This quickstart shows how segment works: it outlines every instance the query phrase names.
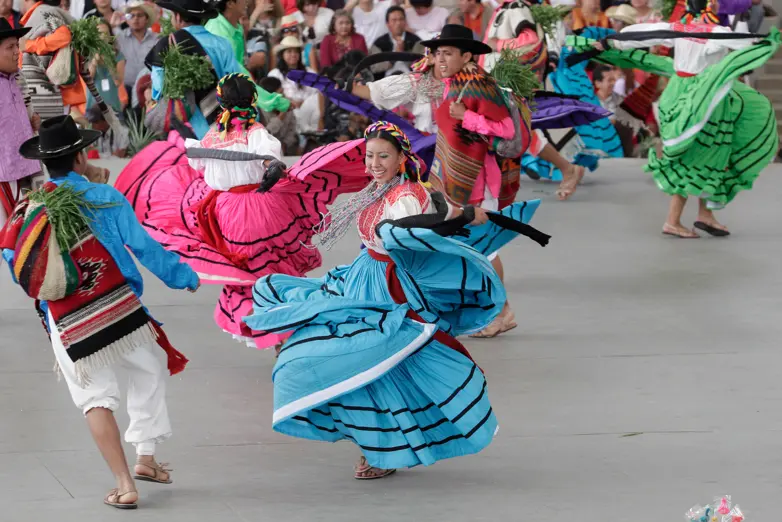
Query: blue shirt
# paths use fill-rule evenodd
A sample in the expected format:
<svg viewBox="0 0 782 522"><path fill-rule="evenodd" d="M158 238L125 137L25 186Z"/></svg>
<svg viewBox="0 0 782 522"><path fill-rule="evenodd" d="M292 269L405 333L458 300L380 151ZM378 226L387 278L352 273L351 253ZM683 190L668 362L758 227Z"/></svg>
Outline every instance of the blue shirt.
<svg viewBox="0 0 782 522"><path fill-rule="evenodd" d="M192 25L184 28L203 48L207 54L217 76L218 80L229 73L241 73L251 76L244 66L236 61L235 54L230 42L225 38L210 33L205 27L198 25ZM256 85L259 97L258 105L264 110L270 111L274 110L287 111L291 102L278 93L269 93ZM160 99L164 81L163 67L153 66L151 72L152 97L156 102ZM202 139L209 129L209 125L198 107L196 107L194 113L189 120L198 139Z"/></svg>
<svg viewBox="0 0 782 522"><path fill-rule="evenodd" d="M178 289L195 289L198 284L198 277L189 265L181 262L178 255L167 251L149 235L139 222L127 199L116 189L108 185L92 183L72 171L66 176L50 180L58 185L68 182L76 191L85 191L84 198L90 203L97 205L111 204L111 207L96 209L91 216L90 227L95 236L110 254L133 291L140 298L143 292L143 282L142 277L128 250L149 270L171 288ZM3 255L10 267L13 263L14 251L5 248Z"/></svg>

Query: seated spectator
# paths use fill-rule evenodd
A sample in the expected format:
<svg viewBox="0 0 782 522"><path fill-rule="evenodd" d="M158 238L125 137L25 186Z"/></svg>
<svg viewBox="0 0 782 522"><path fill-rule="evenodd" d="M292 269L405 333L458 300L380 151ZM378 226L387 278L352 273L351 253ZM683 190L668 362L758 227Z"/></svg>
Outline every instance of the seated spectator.
<svg viewBox="0 0 782 522"><path fill-rule="evenodd" d="M409 0L411 7L405 9L408 29L417 35L422 40L428 40L434 38L443 28L449 16L448 10L442 7L438 7L433 6L433 0Z"/></svg>
<svg viewBox="0 0 782 522"><path fill-rule="evenodd" d="M586 27L593 27L610 28L610 22L604 13L601 11L600 0L582 0L582 6L574 8L572 12L572 30L577 32Z"/></svg>
<svg viewBox="0 0 782 522"><path fill-rule="evenodd" d="M279 140L282 146L283 155L290 156L301 155L300 136L297 130L296 117L293 111L282 113L278 111L262 111L265 122L264 126L273 136ZM269 76L260 80L260 86L269 92L273 92L284 94L281 81L276 77Z"/></svg>
<svg viewBox="0 0 782 522"><path fill-rule="evenodd" d="M303 45L300 40L292 36L286 36L275 49L277 56L277 67L271 71L268 76L272 78L277 78L281 83L283 95L291 101L291 107L296 117L297 132L302 133L315 131L323 127L323 100L318 90L312 87L302 86L286 77L289 70L306 70L302 60L302 53Z"/></svg>
<svg viewBox="0 0 782 522"><path fill-rule="evenodd" d="M608 18L612 28L617 32L619 32L626 27L635 24L638 17L638 13L635 8L627 4L622 4L622 5L610 7L605 13L606 17Z"/></svg>
<svg viewBox="0 0 782 522"><path fill-rule="evenodd" d="M407 31L405 10L399 6L392 6L386 11L385 19L388 32L374 41L369 54L375 54L383 52L413 52L423 54L424 50L417 35ZM388 75L410 72L409 64L405 62L385 62L371 66L376 78L381 78Z"/></svg>
<svg viewBox="0 0 782 522"><path fill-rule="evenodd" d="M368 54L367 46L363 36L356 33L353 20L349 13L345 11L339 11L334 14L329 30L329 34L325 37L321 43L319 55L320 58L319 63L321 70L326 68L331 67L341 60L348 52L355 50L360 51L366 55Z"/></svg>
<svg viewBox="0 0 782 522"><path fill-rule="evenodd" d="M136 81L140 74L146 67L144 63L145 58L157 41L159 35L151 31L150 26L157 22L157 12L151 4L138 0L132 0L125 8L128 27L116 33L115 42L118 49L125 59L125 66L123 83L127 92L132 92Z"/></svg>
<svg viewBox="0 0 782 522"><path fill-rule="evenodd" d="M481 0L459 0L459 9L463 15L464 19L463 25L471 29L476 39L481 39L493 15L493 10L482 5Z"/></svg>
<svg viewBox="0 0 782 522"><path fill-rule="evenodd" d="M84 12L83 17L96 17L101 18L107 22L112 29L112 32L116 32L120 30L128 27L123 13L115 9L112 5L112 0L94 0L94 8Z"/></svg>
<svg viewBox="0 0 782 522"><path fill-rule="evenodd" d="M632 157L633 151L634 131L628 126L617 120L616 113L620 106L624 98L614 91L618 70L613 67L605 65L597 65L592 72L592 80L594 89L602 107L614 113L610 118L611 123L613 124L619 136L625 157Z"/></svg>
<svg viewBox="0 0 782 522"><path fill-rule="evenodd" d="M269 58L273 34L277 30L283 15L282 6L279 0L256 0L254 6L251 7L251 13L249 19L249 30L247 35L246 54L247 69L251 72L254 78L263 78L271 65Z"/></svg>
<svg viewBox="0 0 782 522"><path fill-rule="evenodd" d="M596 94L600 101L602 107L615 113L623 98L614 92L614 87L616 80L616 73L614 67L606 65L597 65L592 72L592 81ZM611 118L612 123L615 122L615 116Z"/></svg>
<svg viewBox="0 0 782 522"><path fill-rule="evenodd" d="M387 11L393 4L392 0L351 0L345 5L345 10L351 13L355 24L356 32L364 37L365 41L369 44L374 42L380 37L387 33L386 23L385 25Z"/></svg>
<svg viewBox="0 0 782 522"><path fill-rule="evenodd" d="M636 19L634 23L656 23L662 21L662 16L659 10L653 8L649 5L651 0L631 0L631 6L636 10Z"/></svg>
<svg viewBox="0 0 782 522"><path fill-rule="evenodd" d="M299 0L298 5L299 10L303 16L302 26L303 26L302 34L303 36L302 41L306 43L311 43L318 46L330 32L331 23L335 12L329 8L321 6L321 0Z"/></svg>
<svg viewBox="0 0 782 522"><path fill-rule="evenodd" d="M5 18L8 22L12 30L13 29L19 29L24 26L20 23L21 13L13 9L13 0L0 0L0 17Z"/></svg>

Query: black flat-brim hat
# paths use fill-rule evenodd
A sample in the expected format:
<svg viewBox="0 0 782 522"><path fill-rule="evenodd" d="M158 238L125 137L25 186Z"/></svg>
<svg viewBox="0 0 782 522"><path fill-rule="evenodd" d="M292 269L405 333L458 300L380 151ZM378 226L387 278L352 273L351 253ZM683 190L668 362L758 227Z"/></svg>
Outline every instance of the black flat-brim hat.
<svg viewBox="0 0 782 522"><path fill-rule="evenodd" d="M47 119L42 122L39 131L39 135L24 142L19 149L20 156L30 159L45 160L65 156L79 151L89 146L101 136L101 132L93 130L80 130L71 116L65 115Z"/></svg>
<svg viewBox="0 0 782 522"><path fill-rule="evenodd" d="M217 17L219 13L212 5L201 0L171 0L169 1L161 0L156 2L159 7L177 13L205 20L211 19Z"/></svg>
<svg viewBox="0 0 782 522"><path fill-rule="evenodd" d="M475 39L472 30L462 25L448 24L444 26L438 38L420 42L423 46L433 50L443 46L450 46L455 47L463 51L472 53L474 55L481 55L491 53L493 49L488 45Z"/></svg>
<svg viewBox="0 0 782 522"><path fill-rule="evenodd" d="M0 20L0 40L6 39L11 37L20 38L27 34L32 28L25 27L17 29L12 28L12 27L5 17L1 17Z"/></svg>

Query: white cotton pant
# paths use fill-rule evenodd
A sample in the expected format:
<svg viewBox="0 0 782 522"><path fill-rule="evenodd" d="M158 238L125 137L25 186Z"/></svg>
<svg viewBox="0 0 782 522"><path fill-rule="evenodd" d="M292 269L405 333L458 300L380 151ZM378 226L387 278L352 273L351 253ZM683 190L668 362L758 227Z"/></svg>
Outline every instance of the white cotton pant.
<svg viewBox="0 0 782 522"><path fill-rule="evenodd" d="M494 197L489 189L487 184L484 189L484 198L479 207L487 211L498 211L499 207L499 203L498 198ZM497 256L499 251L495 251L487 256L489 261L493 261Z"/></svg>
<svg viewBox="0 0 782 522"><path fill-rule="evenodd" d="M156 445L171 436L171 428L165 398L166 385L165 380L164 367L156 355L161 349L155 344L141 346L123 356L117 364L126 369L128 374L127 409L130 419L129 427L125 433L125 440L135 446L137 455L154 455ZM76 378L75 367L62 343L56 328L50 328L52 347L64 379L68 386L73 402L85 415L93 408L105 408L115 413L120 403L119 385L114 365L105 367L90 373L90 384L83 388L78 385ZM49 326L54 324L51 314L49 314Z"/></svg>

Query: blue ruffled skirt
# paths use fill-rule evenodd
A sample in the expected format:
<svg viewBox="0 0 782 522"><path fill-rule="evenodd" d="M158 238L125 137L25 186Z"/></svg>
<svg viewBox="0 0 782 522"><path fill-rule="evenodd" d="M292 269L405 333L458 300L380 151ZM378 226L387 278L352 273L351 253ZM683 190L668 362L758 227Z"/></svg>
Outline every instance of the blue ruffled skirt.
<svg viewBox="0 0 782 522"><path fill-rule="evenodd" d="M584 152L575 155L573 163L582 166L591 171L596 170L600 157L623 157L624 153L618 133L609 119L603 118L586 125L579 125L574 128L584 144ZM570 48L563 48L556 71L549 75L555 92L562 94L577 96L580 101L600 106L600 101L586 71L587 62L582 62L573 66L568 66L565 59L575 52ZM562 181L562 173L550 163L525 153L522 158L522 172L533 171L540 177L556 181ZM600 40L613 33L614 30L592 27L584 29L583 36Z"/></svg>
<svg viewBox="0 0 782 522"><path fill-rule="evenodd" d="M295 330L281 351L273 373L274 391L273 428L278 432L297 437L334 442L347 439L359 446L370 465L385 469L430 465L442 459L476 453L489 445L498 427L482 371L469 357L443 343L438 330L454 337L480 331L500 313L505 301L505 289L486 256L517 236L491 223L470 228L470 238L445 238L425 229L402 229L387 223L378 230L391 262L373 258L365 249L351 265L337 267L318 280L276 274L259 279L254 288L254 314L244 320L254 330L277 332ZM539 199L510 205L501 213L527 223L539 205ZM408 302L400 304L391 299L386 272L391 263Z"/></svg>

